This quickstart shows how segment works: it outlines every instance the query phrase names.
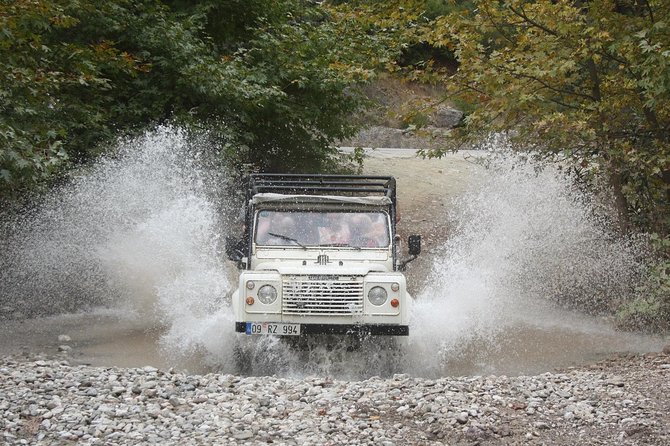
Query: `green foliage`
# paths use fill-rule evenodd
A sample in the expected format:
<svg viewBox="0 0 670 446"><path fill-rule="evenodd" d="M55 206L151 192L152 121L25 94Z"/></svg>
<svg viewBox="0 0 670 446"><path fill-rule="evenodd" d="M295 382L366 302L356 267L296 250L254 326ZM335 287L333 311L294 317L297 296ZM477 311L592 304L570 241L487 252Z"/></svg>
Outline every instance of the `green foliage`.
<svg viewBox="0 0 670 446"><path fill-rule="evenodd" d="M459 10L472 10L475 8L472 1L466 0L455 1L451 0L426 0L425 3L423 16L429 19L435 19L441 16L445 16Z"/></svg>
<svg viewBox="0 0 670 446"><path fill-rule="evenodd" d="M465 125L454 133L458 137L476 139L493 132L510 132L521 146L544 148L547 153L558 152L604 173L609 177L625 223L627 218L643 227L666 233L670 227L670 70L669 3L652 0L643 7L636 4L625 10L617 2L602 0L585 3L515 0L504 1L478 0L473 2L476 9L463 9L438 18L420 31L419 37L434 46L452 48L460 62L456 74L441 72L451 97L476 105L474 111L466 116Z"/></svg>
<svg viewBox="0 0 670 446"><path fill-rule="evenodd" d="M373 75L370 69L385 52L377 40L348 34L346 18L336 17L319 5L298 0L207 1L199 2L141 0L34 0L1 3L0 70L0 196L6 198L51 179L71 163L85 162L97 155L104 143L120 133L135 132L169 119L188 125L209 125L238 165L253 163L262 170L316 170L329 168L338 163L331 143L355 132L348 117L364 105L356 89Z"/></svg>
<svg viewBox="0 0 670 446"><path fill-rule="evenodd" d="M31 2L3 2L1 15L2 31L0 35L0 57L3 61L0 68L0 195L7 195L16 188L47 178L65 162L71 154L64 145L70 135L92 127L100 126L104 118L97 104L90 100L89 91L108 91L111 87L106 74L112 72L131 75L137 68L133 60L103 41L83 46L75 42L49 39L50 35L67 33L77 26L79 20L66 13L66 7L52 2L35 1Z"/></svg>
<svg viewBox="0 0 670 446"><path fill-rule="evenodd" d="M654 332L665 331L670 331L670 258L667 254L670 250L670 238L663 239L655 235L653 240L658 252L666 254L651 267L644 282L636 289L636 296L633 300L622 305L617 314L618 324L623 327L645 330Z"/></svg>
<svg viewBox="0 0 670 446"><path fill-rule="evenodd" d="M301 18L295 17L303 24L297 27L293 22L279 24L255 36L250 42L251 49L241 52L233 62L239 71L247 71L249 78L273 86L276 97L265 103L244 102L237 109L240 122L245 128L246 143L249 148L248 160L266 171L317 171L331 168L337 154L332 145L335 140L351 136L357 129L351 124L350 115L363 105L355 88L371 77L372 71L364 67L370 62L361 59L359 49L370 44L344 39L324 10L313 10Z"/></svg>

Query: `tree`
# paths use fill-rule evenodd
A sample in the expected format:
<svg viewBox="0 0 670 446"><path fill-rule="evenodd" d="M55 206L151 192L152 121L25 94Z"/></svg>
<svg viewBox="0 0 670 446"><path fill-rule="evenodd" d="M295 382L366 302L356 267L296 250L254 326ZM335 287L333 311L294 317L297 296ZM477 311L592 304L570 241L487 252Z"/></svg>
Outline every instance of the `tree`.
<svg viewBox="0 0 670 446"><path fill-rule="evenodd" d="M100 103L91 102L91 91L108 92L112 87L108 77L111 72L130 77L141 68L128 54L117 50L108 42L100 39L85 46L69 40L52 39L52 35L65 33L77 26L78 20L67 14L61 5L48 1L2 2L0 52L3 62L0 67L0 196L6 196L26 185L38 182L52 175L70 157L65 143L76 131L102 131L99 127L106 118Z"/></svg>
<svg viewBox="0 0 670 446"><path fill-rule="evenodd" d="M477 138L492 132L507 132L524 146L566 155L584 169L604 172L610 180L625 229L630 216L632 222L667 234L670 223L670 4L663 1L596 0L588 2L533 0L475 0L473 9L460 9L426 23L417 31L416 38L435 46L452 48L458 59L459 67L456 73L443 73L441 78L449 90L448 99L458 99L474 104L474 110L466 118L464 127L456 130L455 136Z"/></svg>
<svg viewBox="0 0 670 446"><path fill-rule="evenodd" d="M343 33L328 11L317 4L298 0L207 1L199 2L172 1L33 0L1 3L0 77L0 198L10 197L50 179L73 163L87 163L116 135L143 130L167 119L211 129L218 145L226 148L236 164L251 163L264 170L316 170L332 167L333 142L356 131L348 117L363 104L356 88L371 76L370 61L360 55L374 53L375 39L342 40Z"/></svg>

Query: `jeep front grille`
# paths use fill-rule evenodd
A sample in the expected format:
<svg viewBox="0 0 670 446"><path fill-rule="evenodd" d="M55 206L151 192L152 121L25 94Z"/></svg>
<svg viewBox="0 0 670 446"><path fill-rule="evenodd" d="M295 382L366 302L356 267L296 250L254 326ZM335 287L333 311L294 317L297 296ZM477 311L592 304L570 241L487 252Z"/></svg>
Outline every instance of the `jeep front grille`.
<svg viewBox="0 0 670 446"><path fill-rule="evenodd" d="M283 279L283 298L282 313L288 315L340 316L363 314L363 278L359 276L291 276Z"/></svg>

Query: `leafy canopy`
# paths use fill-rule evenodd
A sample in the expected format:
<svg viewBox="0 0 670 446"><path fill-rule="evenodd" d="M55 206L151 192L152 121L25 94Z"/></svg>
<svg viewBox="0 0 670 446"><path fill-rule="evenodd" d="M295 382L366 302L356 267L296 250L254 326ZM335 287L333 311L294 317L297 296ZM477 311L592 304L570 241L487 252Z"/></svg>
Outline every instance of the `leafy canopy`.
<svg viewBox="0 0 670 446"><path fill-rule="evenodd" d="M444 76L452 96L477 105L458 134L479 137L484 133L513 131L514 137L525 145L565 154L579 161L581 166L606 171L622 206L641 225L667 230L669 226L670 140L670 4L662 1L636 2L597 0L585 3L567 1L475 0L475 9L462 9L440 17L420 31L420 37L433 45L451 47L460 61L458 72Z"/></svg>
<svg viewBox="0 0 670 446"><path fill-rule="evenodd" d="M332 142L355 132L348 116L363 105L356 87L371 77L372 58L367 56L385 52L375 39L347 38L329 11L311 2L296 0L234 0L193 2L141 0L34 0L1 3L0 67L0 197L9 197L44 182L73 163L85 162L97 155L103 144L121 133L139 131L168 119L209 128L237 164L251 163L265 170L315 170L327 167L333 153Z"/></svg>

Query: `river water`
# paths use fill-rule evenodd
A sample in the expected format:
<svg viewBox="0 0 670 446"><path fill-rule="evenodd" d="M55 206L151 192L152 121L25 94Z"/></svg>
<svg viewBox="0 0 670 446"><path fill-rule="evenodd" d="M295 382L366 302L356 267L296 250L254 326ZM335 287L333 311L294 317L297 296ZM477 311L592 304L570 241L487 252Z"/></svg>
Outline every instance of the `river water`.
<svg viewBox="0 0 670 446"><path fill-rule="evenodd" d="M629 296L644 258L639 242L616 238L608 225L607 211L591 197L579 191L556 167L545 167L508 155L491 157L489 150L450 155L440 160L420 160L409 151L372 151L365 170L397 176L403 215L399 231L423 233L425 251L407 272L415 299L411 336L396 343L367 340L355 350L322 339L301 352L271 338L256 343L247 373L298 376L314 374L353 379L400 372L420 376L503 374L530 374L592 362L616 353L658 351L669 341L665 338L617 331L606 318L587 315L603 309L609 300ZM228 296L236 282L236 270L222 258L222 239L230 232L237 210L224 188L227 178L208 148L206 138L189 135L173 127L162 127L139 138L119 141L117 152L76 177L32 210L4 225L11 234L3 243L0 338L0 355L44 352L57 355L59 346L68 345L70 361L102 366L155 366L199 373L210 371L236 372L235 335ZM471 158L487 154L494 169L485 170ZM583 311L567 311L559 304L576 301Z"/></svg>

